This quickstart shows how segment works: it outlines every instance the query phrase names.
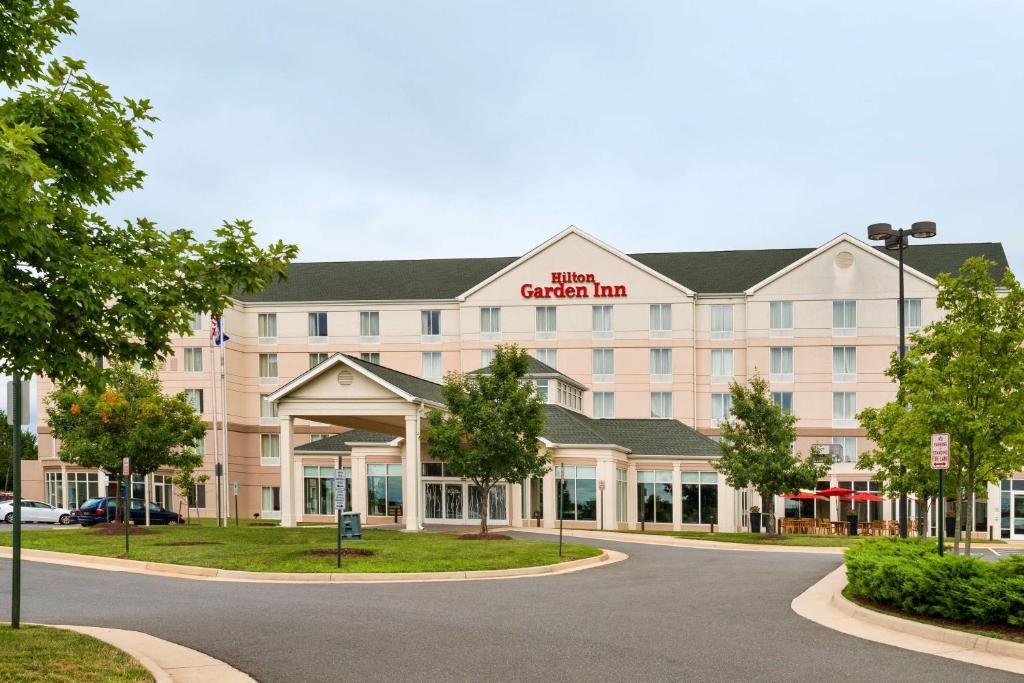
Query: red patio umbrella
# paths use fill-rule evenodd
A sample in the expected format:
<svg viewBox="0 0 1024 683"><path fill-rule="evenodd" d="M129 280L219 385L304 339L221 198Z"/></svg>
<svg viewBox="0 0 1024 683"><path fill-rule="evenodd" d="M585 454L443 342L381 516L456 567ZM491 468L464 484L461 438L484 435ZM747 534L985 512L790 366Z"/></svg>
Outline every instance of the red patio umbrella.
<svg viewBox="0 0 1024 683"><path fill-rule="evenodd" d="M883 502L887 500L875 494L868 492L861 492L851 496L847 497L843 497L839 500L846 502Z"/></svg>
<svg viewBox="0 0 1024 683"><path fill-rule="evenodd" d="M818 496L830 497L843 496L848 496L856 492L852 491L854 490L841 487L833 487L822 490L816 492Z"/></svg>
<svg viewBox="0 0 1024 683"><path fill-rule="evenodd" d="M781 497L785 499L794 500L826 500L822 496L816 495L813 493L801 491L801 492L789 494L785 494Z"/></svg>

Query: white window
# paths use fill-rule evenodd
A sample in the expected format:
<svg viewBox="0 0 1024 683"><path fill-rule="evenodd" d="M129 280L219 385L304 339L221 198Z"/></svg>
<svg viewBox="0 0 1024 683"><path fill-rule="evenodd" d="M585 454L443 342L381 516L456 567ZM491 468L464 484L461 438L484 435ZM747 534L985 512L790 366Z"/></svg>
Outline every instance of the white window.
<svg viewBox="0 0 1024 683"><path fill-rule="evenodd" d="M269 434L265 433L261 435L261 465L275 465L279 464L280 458L280 434Z"/></svg>
<svg viewBox="0 0 1024 683"><path fill-rule="evenodd" d="M327 316L327 312L310 312L308 315L308 335L310 343L326 343L328 334Z"/></svg>
<svg viewBox="0 0 1024 683"><path fill-rule="evenodd" d="M481 349L481 354L480 367L484 368L489 366L493 360L495 355L495 350L491 348L486 349Z"/></svg>
<svg viewBox="0 0 1024 683"><path fill-rule="evenodd" d="M190 404L195 412L200 413L204 413L204 398L203 389L191 388L185 390L187 400Z"/></svg>
<svg viewBox="0 0 1024 683"><path fill-rule="evenodd" d="M274 486L263 486L261 489L261 516L264 518L274 519L280 517L280 487Z"/></svg>
<svg viewBox="0 0 1024 683"><path fill-rule="evenodd" d="M650 381L653 383L670 383L672 380L672 350L668 348L655 348L650 350Z"/></svg>
<svg viewBox="0 0 1024 683"><path fill-rule="evenodd" d="M834 462L854 463L858 460L857 443L857 437L844 436L842 437L833 437L832 440L833 445L839 446L839 451L834 457Z"/></svg>
<svg viewBox="0 0 1024 683"><path fill-rule="evenodd" d="M556 307L552 306L538 306L536 309L536 339L553 339L556 337L557 321Z"/></svg>
<svg viewBox="0 0 1024 683"><path fill-rule="evenodd" d="M857 332L857 302L853 300L838 300L833 302L833 336L856 336Z"/></svg>
<svg viewBox="0 0 1024 683"><path fill-rule="evenodd" d="M594 411L593 416L596 418L615 418L615 398L613 392L595 392L593 396L594 404Z"/></svg>
<svg viewBox="0 0 1024 683"><path fill-rule="evenodd" d="M263 344L271 344L276 343L277 333L277 317L276 313L262 313L258 315L258 343Z"/></svg>
<svg viewBox="0 0 1024 683"><path fill-rule="evenodd" d="M734 335L733 314L733 307L730 303L723 305L712 305L710 308L710 333L711 339L732 339Z"/></svg>
<svg viewBox="0 0 1024 683"><path fill-rule="evenodd" d="M269 400L269 394L262 394L260 397L260 420L261 424L277 424L278 412L278 407L276 403Z"/></svg>
<svg viewBox="0 0 1024 683"><path fill-rule="evenodd" d="M549 381L545 379L539 379L535 381L536 392L541 401L545 403L549 403Z"/></svg>
<svg viewBox="0 0 1024 683"><path fill-rule="evenodd" d="M672 392L651 392L651 401L650 416L654 418L672 418Z"/></svg>
<svg viewBox="0 0 1024 683"><path fill-rule="evenodd" d="M557 402L576 411L582 411L582 391L576 387L568 385L562 382L556 382L557 386Z"/></svg>
<svg viewBox="0 0 1024 683"><path fill-rule="evenodd" d="M379 343L380 339L380 323L378 311L360 311L360 343Z"/></svg>
<svg viewBox="0 0 1024 683"><path fill-rule="evenodd" d="M425 342L439 341L441 333L440 322L441 310L425 310L421 312L421 336Z"/></svg>
<svg viewBox="0 0 1024 683"><path fill-rule="evenodd" d="M535 353L537 360L547 365L552 368L557 368L557 349L537 349Z"/></svg>
<svg viewBox="0 0 1024 683"><path fill-rule="evenodd" d="M442 354L439 352L424 352L422 355L422 378L439 383L442 379L443 374L442 365Z"/></svg>
<svg viewBox="0 0 1024 683"><path fill-rule="evenodd" d="M309 353L309 368L311 369L317 366L322 363L328 359L329 355L328 353Z"/></svg>
<svg viewBox="0 0 1024 683"><path fill-rule="evenodd" d="M488 340L496 340L501 338L502 327L501 326L501 311L500 307L484 307L480 309L481 318L480 322L481 328L481 339Z"/></svg>
<svg viewBox="0 0 1024 683"><path fill-rule="evenodd" d="M319 433L310 433L309 438L310 443L316 442L327 438L331 434Z"/></svg>
<svg viewBox="0 0 1024 683"><path fill-rule="evenodd" d="M200 347L190 347L184 349L184 358L183 363L185 372L203 372L203 349Z"/></svg>
<svg viewBox="0 0 1024 683"><path fill-rule="evenodd" d="M47 472L45 475L45 495L46 503L52 507L64 507L63 494L63 477L61 472Z"/></svg>
<svg viewBox="0 0 1024 683"><path fill-rule="evenodd" d="M857 427L856 412L856 392L833 392L833 427L842 428Z"/></svg>
<svg viewBox="0 0 1024 683"><path fill-rule="evenodd" d="M777 337L789 337L793 336L793 301L776 301L770 303L770 326L769 335Z"/></svg>
<svg viewBox="0 0 1024 683"><path fill-rule="evenodd" d="M380 352L361 352L360 355L360 359L364 361L380 365Z"/></svg>
<svg viewBox="0 0 1024 683"><path fill-rule="evenodd" d="M201 313L194 313L190 323L190 327L193 332L198 332L203 330L205 325L205 316Z"/></svg>
<svg viewBox="0 0 1024 683"><path fill-rule="evenodd" d="M732 398L730 393L711 393L711 422L712 426L718 426L721 422L729 420L731 414L732 402Z"/></svg>
<svg viewBox="0 0 1024 683"><path fill-rule="evenodd" d="M792 414L793 410L793 392L772 392L772 399L775 405L779 406L783 414Z"/></svg>
<svg viewBox="0 0 1024 683"><path fill-rule="evenodd" d="M609 305L592 306L592 336L596 339L609 339L613 337L613 307Z"/></svg>
<svg viewBox="0 0 1024 683"><path fill-rule="evenodd" d="M607 348L601 348L599 349L593 349L592 355L593 361L593 381L596 383L612 383L614 380L614 356L613 349Z"/></svg>
<svg viewBox="0 0 1024 683"><path fill-rule="evenodd" d="M711 349L711 382L718 384L731 382L734 375L734 353L732 349Z"/></svg>
<svg viewBox="0 0 1024 683"><path fill-rule="evenodd" d="M263 353L259 355L259 375L261 383L275 383L278 377L278 362L276 353Z"/></svg>
<svg viewBox="0 0 1024 683"><path fill-rule="evenodd" d="M794 381L794 366L793 357L794 351L792 347L772 347L770 350L770 382L790 383Z"/></svg>
<svg viewBox="0 0 1024 683"><path fill-rule="evenodd" d="M652 304L650 307L650 338L667 338L671 336L672 325L671 304Z"/></svg>
<svg viewBox="0 0 1024 683"><path fill-rule="evenodd" d="M905 328L908 333L918 331L922 327L921 304L921 299L904 299L904 320ZM897 301L897 310L898 308L898 299Z"/></svg>
<svg viewBox="0 0 1024 683"><path fill-rule="evenodd" d="M622 468L616 468L616 522L627 522L628 498L628 485L627 470Z"/></svg>
<svg viewBox="0 0 1024 683"><path fill-rule="evenodd" d="M857 378L857 360L856 347L850 346L837 346L833 348L833 382L855 382Z"/></svg>

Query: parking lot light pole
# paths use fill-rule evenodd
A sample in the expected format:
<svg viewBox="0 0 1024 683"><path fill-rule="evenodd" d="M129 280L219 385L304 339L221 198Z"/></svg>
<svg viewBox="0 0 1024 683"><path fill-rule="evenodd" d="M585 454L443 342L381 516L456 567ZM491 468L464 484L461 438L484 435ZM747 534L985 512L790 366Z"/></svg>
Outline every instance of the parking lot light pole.
<svg viewBox="0 0 1024 683"><path fill-rule="evenodd" d="M894 229L889 223L879 223L870 225L867 230L869 240L884 241L885 250L898 252L899 290L898 318L899 322L899 346L898 351L900 362L905 357L906 347L904 273L904 252L909 246L911 237L924 239L934 237L937 233L935 221L920 221L912 224L909 229ZM899 499L899 536L905 539L908 535L908 493L902 492ZM898 377L902 380L903 367L900 363Z"/></svg>
<svg viewBox="0 0 1024 683"><path fill-rule="evenodd" d="M14 630L20 628L21 559L21 467L20 463L22 446L21 442L22 416L23 411L22 402L21 377L16 371L12 377L12 403L9 407L13 416L12 422L14 431L12 437L13 514L12 561L11 626Z"/></svg>

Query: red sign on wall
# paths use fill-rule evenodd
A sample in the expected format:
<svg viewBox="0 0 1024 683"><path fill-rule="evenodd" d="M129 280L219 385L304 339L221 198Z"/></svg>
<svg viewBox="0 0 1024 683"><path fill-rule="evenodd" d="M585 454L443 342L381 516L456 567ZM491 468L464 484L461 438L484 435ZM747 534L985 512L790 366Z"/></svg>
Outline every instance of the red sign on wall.
<svg viewBox="0 0 1024 683"><path fill-rule="evenodd" d="M580 273L572 271L564 271L551 273L551 285L536 285L532 283L524 283L521 287L521 295L525 298L622 298L627 296L626 286L620 284L610 285L599 282L593 273Z"/></svg>

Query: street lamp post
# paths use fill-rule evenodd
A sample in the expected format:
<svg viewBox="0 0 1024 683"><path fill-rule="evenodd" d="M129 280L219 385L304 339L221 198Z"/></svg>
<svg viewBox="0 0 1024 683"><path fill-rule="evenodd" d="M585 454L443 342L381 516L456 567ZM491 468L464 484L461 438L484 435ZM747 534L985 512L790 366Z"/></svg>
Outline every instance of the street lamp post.
<svg viewBox="0 0 1024 683"><path fill-rule="evenodd" d="M904 258L903 251L909 247L909 238L914 237L923 239L934 237L937 231L935 221L920 221L912 224L909 229L895 229L888 223L879 223L870 225L867 230L869 240L884 241L886 251L898 251L899 273L899 303L898 307L899 323L899 357L901 362L905 356L906 346L904 275ZM900 536L905 539L908 535L908 493L902 492L899 501L899 526ZM899 379L902 380L902 362L899 369Z"/></svg>

